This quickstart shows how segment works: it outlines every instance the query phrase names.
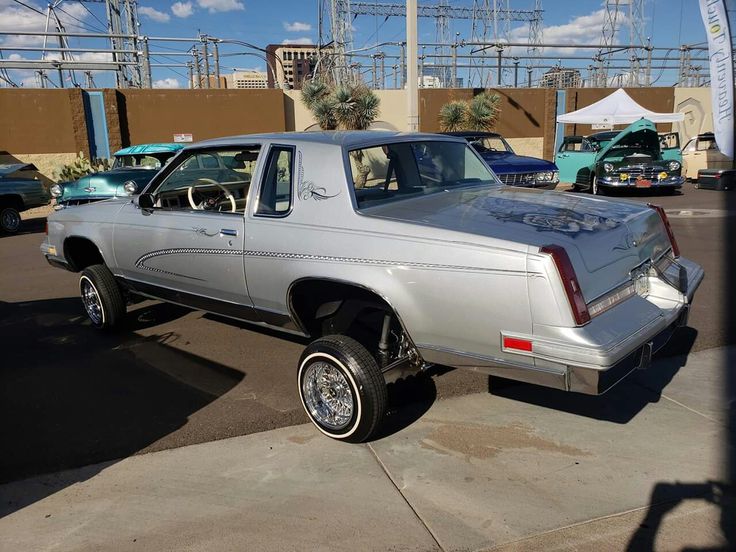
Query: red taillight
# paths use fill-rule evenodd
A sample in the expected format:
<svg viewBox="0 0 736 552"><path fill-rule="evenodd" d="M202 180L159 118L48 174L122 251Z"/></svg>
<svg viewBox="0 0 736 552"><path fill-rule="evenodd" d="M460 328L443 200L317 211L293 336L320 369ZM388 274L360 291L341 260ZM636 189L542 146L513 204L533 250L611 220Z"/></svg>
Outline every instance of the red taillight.
<svg viewBox="0 0 736 552"><path fill-rule="evenodd" d="M662 207L649 203L648 206L656 211L659 215L665 227L672 249L674 257L680 257L680 251L677 243L672 229L665 211Z"/></svg>
<svg viewBox="0 0 736 552"><path fill-rule="evenodd" d="M502 343L504 349L511 349L530 352L532 351L532 342L528 340L516 338L508 337L504 336Z"/></svg>
<svg viewBox="0 0 736 552"><path fill-rule="evenodd" d="M591 318L573 267L566 250L562 247L557 245L548 245L540 249L541 253L549 254L552 258L560 276L577 325L582 325L590 321Z"/></svg>

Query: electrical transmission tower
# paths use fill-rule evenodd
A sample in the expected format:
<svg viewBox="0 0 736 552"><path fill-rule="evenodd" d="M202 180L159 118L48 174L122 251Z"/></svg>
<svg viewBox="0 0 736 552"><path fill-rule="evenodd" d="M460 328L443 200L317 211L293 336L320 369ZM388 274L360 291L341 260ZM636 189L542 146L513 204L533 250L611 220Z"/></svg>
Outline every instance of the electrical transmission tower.
<svg viewBox="0 0 736 552"><path fill-rule="evenodd" d="M472 7L454 7L449 0L437 0L433 3L425 3L417 6L417 15L421 18L434 18L436 25L437 45L436 50L437 67L447 67L445 78L439 77L443 84L447 84L449 72L448 51L452 46L449 27L451 19L471 20L473 24L473 42L498 45L503 48L503 42L509 42L510 22L525 22L530 24L530 47L538 56L539 48L531 45L541 43L542 14L541 0L536 0L535 10L510 9L508 0L475 0ZM349 71L350 65L349 60L352 47L352 21L358 16L366 15L386 18L391 17L406 17L406 6L404 2L378 2L351 0L320 0L320 45L331 45L333 52L329 57L335 60L334 70L338 77ZM329 34L326 41L323 36L328 30L324 22L329 12ZM487 54L486 50L480 50L478 56L479 64Z"/></svg>
<svg viewBox="0 0 736 552"><path fill-rule="evenodd" d="M610 56L617 51L612 48L616 43L619 32L624 27L628 27L628 44L638 46L630 49L630 68L627 82L629 86L638 86L641 69L639 54L641 49L645 49L644 24L644 0L604 0L605 13L600 44L601 48L596 56L597 68L594 85L600 87L605 87L609 85L609 77L608 72L610 65Z"/></svg>

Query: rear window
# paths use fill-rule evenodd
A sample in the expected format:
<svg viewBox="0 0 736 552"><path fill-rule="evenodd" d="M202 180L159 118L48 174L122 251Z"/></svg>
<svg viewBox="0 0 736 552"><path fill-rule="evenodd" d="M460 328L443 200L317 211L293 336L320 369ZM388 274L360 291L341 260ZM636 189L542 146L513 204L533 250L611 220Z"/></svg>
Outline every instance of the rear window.
<svg viewBox="0 0 736 552"><path fill-rule="evenodd" d="M494 174L467 143L442 141L418 141L383 145L349 151L349 157L353 187L358 209L394 201L406 198L434 193L461 186L478 185L500 185Z"/></svg>

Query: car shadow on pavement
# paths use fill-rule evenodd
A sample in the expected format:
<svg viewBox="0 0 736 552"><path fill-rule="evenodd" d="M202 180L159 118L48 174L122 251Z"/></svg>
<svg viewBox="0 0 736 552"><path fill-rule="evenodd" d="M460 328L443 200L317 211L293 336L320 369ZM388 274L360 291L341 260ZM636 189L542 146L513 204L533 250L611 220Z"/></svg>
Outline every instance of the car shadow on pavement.
<svg viewBox="0 0 736 552"><path fill-rule="evenodd" d="M697 335L697 330L687 327L678 330L673 336L671 342L654 357L652 366L648 369L631 373L626 378L604 394L598 396L573 393L489 376L489 393L542 407L621 424L626 424L649 404L658 402L664 389L684 364ZM664 356L673 352L678 354L674 356Z"/></svg>
<svg viewBox="0 0 736 552"><path fill-rule="evenodd" d="M178 337L172 333L160 333L144 337L131 332L160 324L185 314L188 310L161 304L147 305L131 309L130 325L115 334L95 331L85 319L77 297L17 303L0 302L0 334L4 343L0 371L0 441L3 451L0 455L0 484L36 475L88 465L80 472L45 476L22 492L16 491L23 483L0 487L0 518L76 482L93 476L106 467L101 462L114 461L140 452L185 425L191 415L213 402L238 384L246 375L242 372L175 348L172 344Z"/></svg>

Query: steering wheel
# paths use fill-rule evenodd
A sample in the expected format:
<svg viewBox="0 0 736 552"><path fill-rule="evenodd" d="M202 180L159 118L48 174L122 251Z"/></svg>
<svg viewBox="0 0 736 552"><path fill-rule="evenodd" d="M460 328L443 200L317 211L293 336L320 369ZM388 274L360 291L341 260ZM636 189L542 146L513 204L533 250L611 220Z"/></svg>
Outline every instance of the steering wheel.
<svg viewBox="0 0 736 552"><path fill-rule="evenodd" d="M188 201L193 210L214 210L221 200L225 198L229 199L231 206L231 212L236 213L236 201L230 191L218 182L209 178L199 178L192 185L188 187L187 192ZM211 198L206 199L198 204L195 203L193 195L195 187L199 183L203 183L213 185L221 189L223 193Z"/></svg>

